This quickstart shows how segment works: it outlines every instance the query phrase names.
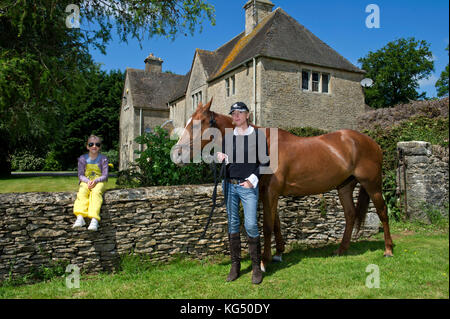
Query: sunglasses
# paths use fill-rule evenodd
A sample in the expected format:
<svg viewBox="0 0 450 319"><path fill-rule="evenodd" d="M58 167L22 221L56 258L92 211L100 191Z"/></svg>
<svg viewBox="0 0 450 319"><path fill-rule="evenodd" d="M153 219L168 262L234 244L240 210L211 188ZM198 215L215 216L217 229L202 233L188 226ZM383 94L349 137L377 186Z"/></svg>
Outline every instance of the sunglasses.
<svg viewBox="0 0 450 319"><path fill-rule="evenodd" d="M101 143L88 143L89 148L90 147L93 147L94 145L98 147L102 146L101 145Z"/></svg>

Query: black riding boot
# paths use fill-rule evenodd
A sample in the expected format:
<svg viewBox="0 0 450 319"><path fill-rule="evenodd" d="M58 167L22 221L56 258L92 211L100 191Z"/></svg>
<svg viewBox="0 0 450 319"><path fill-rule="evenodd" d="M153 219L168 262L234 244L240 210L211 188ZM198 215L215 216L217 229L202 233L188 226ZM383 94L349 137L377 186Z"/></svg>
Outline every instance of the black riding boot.
<svg viewBox="0 0 450 319"><path fill-rule="evenodd" d="M229 234L229 238L230 254L232 263L231 266L230 272L226 280L229 281L233 281L237 279L239 277L240 273L241 246L240 237L240 233L236 233L232 234Z"/></svg>
<svg viewBox="0 0 450 319"><path fill-rule="evenodd" d="M248 237L248 243L250 258L252 262L252 283L255 284L260 284L262 281L262 273L260 265L261 261L261 249L260 238L259 236L254 238Z"/></svg>

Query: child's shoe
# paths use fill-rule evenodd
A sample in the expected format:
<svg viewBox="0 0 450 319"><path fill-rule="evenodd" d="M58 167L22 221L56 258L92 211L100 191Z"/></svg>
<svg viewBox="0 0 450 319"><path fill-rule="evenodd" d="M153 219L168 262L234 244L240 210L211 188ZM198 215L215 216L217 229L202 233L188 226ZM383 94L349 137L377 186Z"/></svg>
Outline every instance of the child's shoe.
<svg viewBox="0 0 450 319"><path fill-rule="evenodd" d="M79 215L79 217L78 215L76 221L73 225L72 228L77 228L82 227L86 224L84 219L83 216Z"/></svg>
<svg viewBox="0 0 450 319"><path fill-rule="evenodd" d="M91 222L88 228L88 230L95 231L99 230L98 229L98 226L99 224L97 219L93 218L92 218Z"/></svg>

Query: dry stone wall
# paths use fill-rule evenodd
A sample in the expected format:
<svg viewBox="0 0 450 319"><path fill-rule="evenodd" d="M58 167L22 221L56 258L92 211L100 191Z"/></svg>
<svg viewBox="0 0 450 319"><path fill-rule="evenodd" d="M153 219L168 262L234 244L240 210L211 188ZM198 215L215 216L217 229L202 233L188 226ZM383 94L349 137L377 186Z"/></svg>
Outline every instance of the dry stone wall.
<svg viewBox="0 0 450 319"><path fill-rule="evenodd" d="M199 241L210 211L213 185L198 185L196 186L181 186L110 190L105 193L101 214L100 228L98 232L89 232L86 227L77 230L71 228L75 218L72 212L76 196L75 192L55 193L46 193L0 194L0 280L25 275L37 268L57 262L77 265L82 272L89 273L114 270L121 256L132 253L148 255L153 262L161 262L169 260L175 255L188 255L199 258L214 254L226 254L228 249L226 212L224 207L217 207L204 240ZM296 243L311 245L321 245L340 241L344 230L345 221L336 190L322 195L299 198L291 197L280 197L279 210L283 234L287 244ZM379 228L379 221L371 204L366 221L366 225L360 235L365 237L377 233ZM259 223L262 234L262 205L260 205ZM218 203L223 199L219 186Z"/></svg>

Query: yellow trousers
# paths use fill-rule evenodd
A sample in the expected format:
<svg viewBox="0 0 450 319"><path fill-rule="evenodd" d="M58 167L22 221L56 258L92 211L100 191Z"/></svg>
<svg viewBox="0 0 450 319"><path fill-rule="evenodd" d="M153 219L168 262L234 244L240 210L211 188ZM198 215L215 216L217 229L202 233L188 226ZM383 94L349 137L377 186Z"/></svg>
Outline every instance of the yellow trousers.
<svg viewBox="0 0 450 319"><path fill-rule="evenodd" d="M87 183L81 181L78 193L77 192L77 197L74 203L74 214L77 216L81 215L81 216L90 218L94 218L100 221L100 212L101 206L103 202L103 196L105 184L101 182L96 184L95 188L88 189Z"/></svg>

